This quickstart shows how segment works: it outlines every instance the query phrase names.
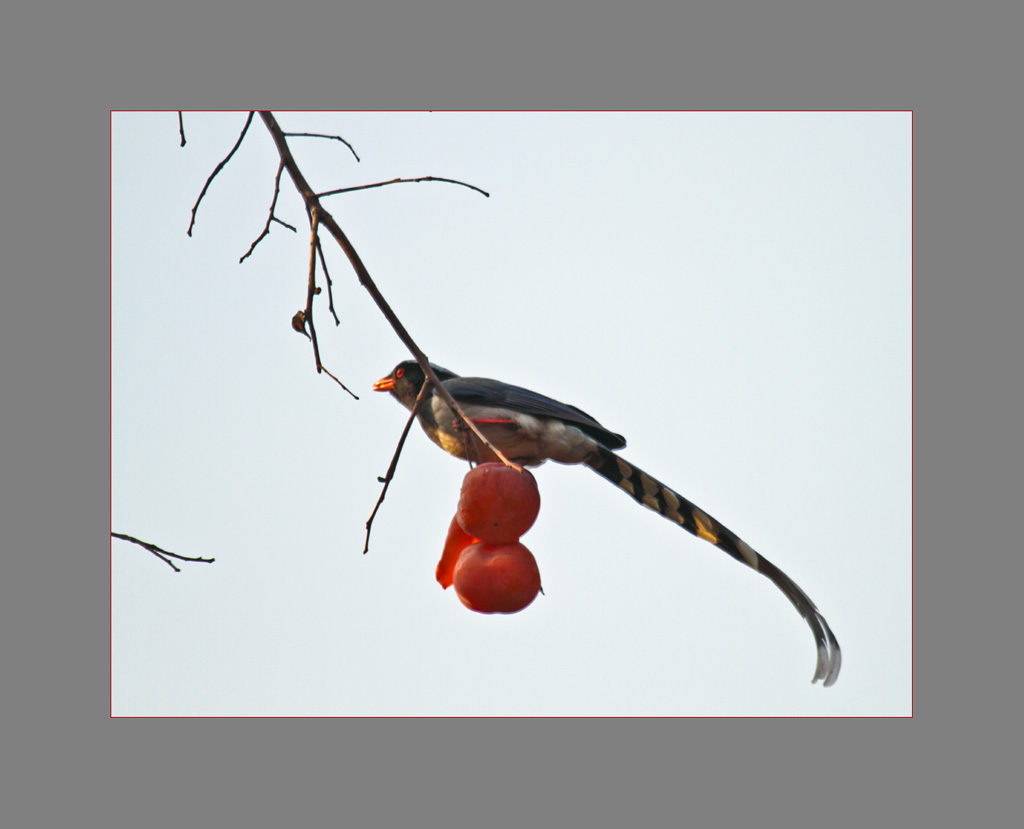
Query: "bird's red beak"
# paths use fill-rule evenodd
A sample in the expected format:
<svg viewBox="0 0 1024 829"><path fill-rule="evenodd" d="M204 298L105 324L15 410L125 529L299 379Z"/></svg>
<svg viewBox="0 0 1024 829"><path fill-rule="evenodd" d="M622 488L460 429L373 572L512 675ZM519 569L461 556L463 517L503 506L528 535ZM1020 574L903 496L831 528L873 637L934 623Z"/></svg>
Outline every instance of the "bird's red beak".
<svg viewBox="0 0 1024 829"><path fill-rule="evenodd" d="M373 385L373 390L378 391L390 391L395 387L396 381L394 377L389 375L376 381Z"/></svg>

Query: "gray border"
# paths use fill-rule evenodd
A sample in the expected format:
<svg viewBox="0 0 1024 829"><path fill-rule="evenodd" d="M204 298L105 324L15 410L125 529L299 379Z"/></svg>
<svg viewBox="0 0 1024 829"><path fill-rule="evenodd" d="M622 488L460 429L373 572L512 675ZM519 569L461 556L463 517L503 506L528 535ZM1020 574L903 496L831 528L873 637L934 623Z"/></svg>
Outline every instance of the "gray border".
<svg viewBox="0 0 1024 829"><path fill-rule="evenodd" d="M261 13L265 41L182 8L119 15L111 4L65 9L56 27L49 9L9 13L2 44L7 76L23 79L8 98L5 167L17 179L5 198L4 374L5 378L4 573L5 714L12 733L5 741L4 811L13 826L354 825L716 825L861 826L933 821L938 825L997 824L1016 788L1006 732L1016 717L986 724L1003 701L984 681L996 673L1007 696L1016 695L1014 677L1002 677L1017 648L1000 645L999 608L1016 606L1012 577L981 587L985 564L996 551L1019 558L1019 540L989 537L991 524L956 496L960 480L988 492L990 503L1016 507L1020 489L1005 460L1011 439L1020 350L994 336L995 326L1018 309L1020 258L1003 262L997 243L1019 234L1019 209L1008 183L1019 168L1017 125L1001 123L1016 114L1019 13L973 6L961 13L845 6L835 13L816 5L691 12L631 5L616 13L577 5L532 15L519 6L489 12L469 3L443 9L349 11ZM915 531L915 688L915 720L651 721L108 720L107 553L109 503L108 219L107 108L185 104L196 107L243 103L370 108L858 108L915 110ZM986 457L972 413L986 409L974 381L992 375L1011 396L982 432L1009 438L989 473L975 462ZM986 639L970 640L965 608L976 608L986 624ZM975 653L998 655L975 668Z"/></svg>

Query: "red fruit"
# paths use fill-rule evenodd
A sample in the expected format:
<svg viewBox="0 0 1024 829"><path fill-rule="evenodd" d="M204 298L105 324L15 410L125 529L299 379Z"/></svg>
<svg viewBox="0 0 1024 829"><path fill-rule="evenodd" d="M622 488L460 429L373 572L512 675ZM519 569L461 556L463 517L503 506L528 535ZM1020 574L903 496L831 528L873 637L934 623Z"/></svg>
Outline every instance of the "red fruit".
<svg viewBox="0 0 1024 829"><path fill-rule="evenodd" d="M469 471L464 478L456 517L463 530L468 534L489 543L508 543L517 541L533 524L539 512L540 498L535 479L528 470L517 471L500 463L484 463Z"/></svg>
<svg viewBox="0 0 1024 829"><path fill-rule="evenodd" d="M454 572L454 585L458 597L467 608L482 613L515 613L529 605L541 589L540 574L534 557L526 547L518 542L499 544L480 542L466 547L460 556Z"/></svg>
<svg viewBox="0 0 1024 829"><path fill-rule="evenodd" d="M436 569L436 579L445 590L452 585L454 571L460 555L465 548L480 540L467 534L458 523L457 519L453 517L448 532L442 555Z"/></svg>

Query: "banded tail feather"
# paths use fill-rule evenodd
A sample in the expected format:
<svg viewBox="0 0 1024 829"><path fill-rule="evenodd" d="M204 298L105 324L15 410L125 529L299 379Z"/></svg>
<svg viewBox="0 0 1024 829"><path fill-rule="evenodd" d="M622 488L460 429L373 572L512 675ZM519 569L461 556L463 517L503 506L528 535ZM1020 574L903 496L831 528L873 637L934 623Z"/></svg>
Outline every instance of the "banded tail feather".
<svg viewBox="0 0 1024 829"><path fill-rule="evenodd" d="M813 602L793 580L730 530L681 495L604 447L599 447L596 457L586 463L589 467L624 491L640 504L656 512L696 536L710 542L737 560L766 576L783 592L807 623L814 637L818 654L816 670L811 682L822 680L825 688L836 682L841 666L841 650L834 633Z"/></svg>

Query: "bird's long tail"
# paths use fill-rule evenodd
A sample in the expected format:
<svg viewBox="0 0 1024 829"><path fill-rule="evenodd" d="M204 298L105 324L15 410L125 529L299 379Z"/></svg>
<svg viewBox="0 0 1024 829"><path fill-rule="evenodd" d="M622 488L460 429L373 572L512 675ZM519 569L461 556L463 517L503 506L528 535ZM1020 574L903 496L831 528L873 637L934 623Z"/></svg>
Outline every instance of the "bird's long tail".
<svg viewBox="0 0 1024 829"><path fill-rule="evenodd" d="M841 664L841 651L837 640L830 627L813 602L790 577L758 553L748 544L719 522L673 490L602 446L597 456L586 464L593 470L629 494L633 499L679 525L692 534L710 542L736 559L766 576L785 594L808 624L814 636L818 655L816 670L811 682L822 680L825 687L831 686L837 679Z"/></svg>

